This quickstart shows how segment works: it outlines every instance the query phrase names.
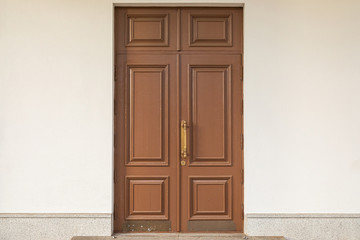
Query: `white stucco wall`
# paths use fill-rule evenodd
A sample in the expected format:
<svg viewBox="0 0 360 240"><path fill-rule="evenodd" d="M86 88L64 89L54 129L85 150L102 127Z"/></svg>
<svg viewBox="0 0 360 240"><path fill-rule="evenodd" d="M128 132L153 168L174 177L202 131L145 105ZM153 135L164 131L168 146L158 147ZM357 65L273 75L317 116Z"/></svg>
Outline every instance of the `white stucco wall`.
<svg viewBox="0 0 360 240"><path fill-rule="evenodd" d="M324 0L311 1L307 0L247 0L245 5L245 209L247 213L359 213L360 157L360 2L355 0L334 1ZM112 207L112 1L86 0L66 0L58 1L36 0L22 1L0 0L0 213L111 213Z"/></svg>
<svg viewBox="0 0 360 240"><path fill-rule="evenodd" d="M245 168L246 175L245 196L246 212L260 213L360 213L360 192L356 190L360 187L360 13L360 1L352 0L337 1L319 0L314 1L306 0L249 0L245 8Z"/></svg>
<svg viewBox="0 0 360 240"><path fill-rule="evenodd" d="M111 212L112 194L112 39L112 11L110 2L94 0L66 0L56 1L38 0L24 1L0 0L0 212L11 213L15 212L28 213L54 213L58 212L75 213Z"/></svg>

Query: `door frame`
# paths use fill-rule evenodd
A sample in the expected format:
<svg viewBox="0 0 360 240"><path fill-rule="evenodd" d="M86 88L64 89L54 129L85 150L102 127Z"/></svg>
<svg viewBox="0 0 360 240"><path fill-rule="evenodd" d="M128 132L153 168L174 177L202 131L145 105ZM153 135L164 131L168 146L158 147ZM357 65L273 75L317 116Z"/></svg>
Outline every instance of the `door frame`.
<svg viewBox="0 0 360 240"><path fill-rule="evenodd" d="M245 185L244 168L245 163L244 152L245 148L244 143L244 73L244 25L245 5L244 0L237 0L229 2L224 2L221 0L217 0L217 2L212 2L210 3L205 0L201 1L202 0L185 2L180 0L170 1L172 0L166 0L169 2L158 2L155 0L152 2L136 2L133 0L112 0L112 70L113 75L112 78L112 126L112 148L113 152L112 157L112 202L111 206L112 216L111 214L112 222L112 234L114 234L115 196L115 180L116 176L115 157L115 95L116 64L115 61L116 57L115 44L115 8L122 7L192 7L215 7L219 8L224 7L241 8L243 9L242 32L241 38L242 42L242 82L241 80L242 88L242 101L241 105L242 117L242 138L241 142L242 152L242 168L240 173L239 173L242 179L242 186L240 190L242 191L242 202L240 203L242 208L243 232L244 234L245 230L245 204L244 189Z"/></svg>

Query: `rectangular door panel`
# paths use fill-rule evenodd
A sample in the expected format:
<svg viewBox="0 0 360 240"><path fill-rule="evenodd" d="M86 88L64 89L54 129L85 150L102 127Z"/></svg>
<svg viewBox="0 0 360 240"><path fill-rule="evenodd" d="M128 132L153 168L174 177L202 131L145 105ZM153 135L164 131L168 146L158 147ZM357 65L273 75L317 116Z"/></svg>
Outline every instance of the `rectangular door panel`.
<svg viewBox="0 0 360 240"><path fill-rule="evenodd" d="M153 14L149 15L139 14L128 14L126 19L126 23L127 29L125 37L125 44L127 47L136 46L168 46L168 14Z"/></svg>
<svg viewBox="0 0 360 240"><path fill-rule="evenodd" d="M226 46L232 46L232 14L217 14L207 15L203 13L202 14L191 13L189 16L189 35L190 39L189 44L190 47L203 46L213 47Z"/></svg>
<svg viewBox="0 0 360 240"><path fill-rule="evenodd" d="M192 121L191 129L192 133L192 142L191 146L192 154L189 164L193 166L212 166L231 165L231 75L231 65L207 65L189 64L188 66L189 78L188 76L189 83L188 84L191 89L189 103L191 111Z"/></svg>
<svg viewBox="0 0 360 240"><path fill-rule="evenodd" d="M168 220L168 190L168 176L164 177L138 176L127 176L126 179L125 193L126 205L126 220L142 220L146 219L151 220Z"/></svg>
<svg viewBox="0 0 360 240"><path fill-rule="evenodd" d="M221 50L242 51L242 31L240 28L242 25L242 8L183 8L181 11L181 49L184 50L201 50L199 51L207 50L214 51Z"/></svg>
<svg viewBox="0 0 360 240"><path fill-rule="evenodd" d="M219 219L223 220L232 219L232 178L231 176L189 176L189 220L198 220Z"/></svg>
<svg viewBox="0 0 360 240"><path fill-rule="evenodd" d="M168 107L168 66L155 65L149 66L127 65L128 71L128 80L126 84L129 84L130 94L130 157L127 165L168 165L168 128L169 124Z"/></svg>
<svg viewBox="0 0 360 240"><path fill-rule="evenodd" d="M119 30L115 32L115 44L116 52L133 50L137 51L146 50L176 50L177 46L177 18L178 10L175 8L115 8L115 28Z"/></svg>

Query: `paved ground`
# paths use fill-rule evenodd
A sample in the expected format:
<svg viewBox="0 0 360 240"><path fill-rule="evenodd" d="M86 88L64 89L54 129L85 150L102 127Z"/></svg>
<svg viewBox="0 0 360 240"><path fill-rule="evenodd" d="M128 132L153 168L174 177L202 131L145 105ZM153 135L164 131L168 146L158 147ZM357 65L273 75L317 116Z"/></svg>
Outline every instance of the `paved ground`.
<svg viewBox="0 0 360 240"><path fill-rule="evenodd" d="M112 237L73 237L72 240L112 240L116 239L123 240L178 240L235 240L286 240L282 237L249 237L242 234L218 234L194 233L196 234L190 233L145 233L147 234L139 233L134 233L130 234L117 234Z"/></svg>

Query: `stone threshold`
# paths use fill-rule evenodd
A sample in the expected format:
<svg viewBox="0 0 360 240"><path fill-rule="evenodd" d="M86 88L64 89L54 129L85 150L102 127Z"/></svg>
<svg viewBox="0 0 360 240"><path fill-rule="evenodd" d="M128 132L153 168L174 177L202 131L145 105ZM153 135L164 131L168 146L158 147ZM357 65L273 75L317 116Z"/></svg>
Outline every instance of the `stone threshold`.
<svg viewBox="0 0 360 240"><path fill-rule="evenodd" d="M258 236L259 237L253 236L247 236L243 234L239 233L125 233L121 234L122 233L111 236L105 236L101 237L91 236L81 236L73 237L72 240L111 240L115 239L124 240L143 240L141 239L148 240L223 240L221 239L228 240L285 240L285 238L276 236L272 237Z"/></svg>

